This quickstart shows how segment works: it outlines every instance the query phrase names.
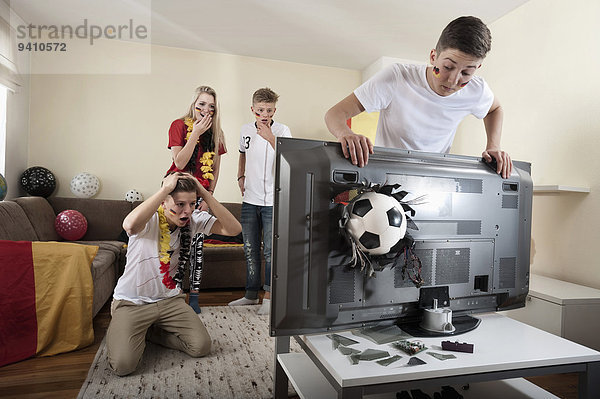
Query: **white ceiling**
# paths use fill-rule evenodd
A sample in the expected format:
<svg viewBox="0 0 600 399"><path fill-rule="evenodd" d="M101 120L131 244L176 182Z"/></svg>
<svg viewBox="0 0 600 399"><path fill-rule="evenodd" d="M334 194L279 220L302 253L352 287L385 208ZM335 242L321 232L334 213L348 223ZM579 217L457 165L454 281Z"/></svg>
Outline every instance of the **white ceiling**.
<svg viewBox="0 0 600 399"><path fill-rule="evenodd" d="M88 23L104 26L130 20L149 26L152 44L191 49L362 70L382 56L427 61L429 50L434 47L440 32L449 21L461 15L476 15L489 24L523 4L528 0L457 0L447 1L399 0L147 0L10 0L11 7L25 22L37 25L80 25L88 18Z"/></svg>

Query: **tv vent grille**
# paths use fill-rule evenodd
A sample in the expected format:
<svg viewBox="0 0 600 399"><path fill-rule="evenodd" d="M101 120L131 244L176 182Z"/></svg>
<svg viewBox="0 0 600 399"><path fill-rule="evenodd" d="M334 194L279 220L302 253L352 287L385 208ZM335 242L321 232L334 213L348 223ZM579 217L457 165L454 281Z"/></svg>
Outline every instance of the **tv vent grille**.
<svg viewBox="0 0 600 399"><path fill-rule="evenodd" d="M483 181L478 179L456 178L456 192L465 193L472 193L483 194Z"/></svg>
<svg viewBox="0 0 600 399"><path fill-rule="evenodd" d="M332 277L329 293L329 304L334 304L354 302L355 292L355 273L356 269L339 266L331 269Z"/></svg>
<svg viewBox="0 0 600 399"><path fill-rule="evenodd" d="M424 286L432 286L433 253L433 249L417 249L414 251L421 261L422 268L421 272L421 276L425 282ZM399 288L414 287L415 285L406 273L403 280L402 275L402 271L404 264L404 256L400 256L402 257L394 269L394 287Z"/></svg>
<svg viewBox="0 0 600 399"><path fill-rule="evenodd" d="M435 281L437 285L444 284L460 284L469 282L470 262L470 248L442 248L436 250L436 268Z"/></svg>
<svg viewBox="0 0 600 399"><path fill-rule="evenodd" d="M502 198L502 208L511 209L517 209L518 207L518 196L516 195L503 195Z"/></svg>
<svg viewBox="0 0 600 399"><path fill-rule="evenodd" d="M479 219L474 221L457 221L457 235L481 235L482 223Z"/></svg>
<svg viewBox="0 0 600 399"><path fill-rule="evenodd" d="M516 257L511 257L509 258L500 258L499 267L499 289L508 288L516 288Z"/></svg>

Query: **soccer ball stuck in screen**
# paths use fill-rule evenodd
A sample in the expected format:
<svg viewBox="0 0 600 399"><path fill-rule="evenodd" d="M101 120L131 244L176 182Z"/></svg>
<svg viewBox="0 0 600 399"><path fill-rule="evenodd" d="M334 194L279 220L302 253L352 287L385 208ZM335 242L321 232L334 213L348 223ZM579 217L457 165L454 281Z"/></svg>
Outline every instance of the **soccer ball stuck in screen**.
<svg viewBox="0 0 600 399"><path fill-rule="evenodd" d="M362 251L370 255L383 255L388 253L406 234L407 222L406 216L401 205L396 199L391 196L372 191L368 191L355 198L349 211L349 217L345 227L347 231L353 238Z"/></svg>

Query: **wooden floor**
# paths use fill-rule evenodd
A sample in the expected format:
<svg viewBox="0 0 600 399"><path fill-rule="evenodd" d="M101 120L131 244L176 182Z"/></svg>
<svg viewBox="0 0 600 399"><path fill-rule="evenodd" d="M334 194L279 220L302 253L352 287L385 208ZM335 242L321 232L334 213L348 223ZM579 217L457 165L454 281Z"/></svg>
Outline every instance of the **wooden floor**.
<svg viewBox="0 0 600 399"><path fill-rule="evenodd" d="M56 398L65 399L76 398L79 391L86 377L100 343L105 335L110 319L109 301L94 319L95 340L93 345L83 349L50 357L33 358L9 365L0 368L0 398L40 398L49 399ZM577 399L577 384L578 380L576 374L561 374L527 379L533 382L563 399ZM214 306L225 305L229 302L244 295L243 290L220 290L214 291L201 292L199 301L201 306Z"/></svg>

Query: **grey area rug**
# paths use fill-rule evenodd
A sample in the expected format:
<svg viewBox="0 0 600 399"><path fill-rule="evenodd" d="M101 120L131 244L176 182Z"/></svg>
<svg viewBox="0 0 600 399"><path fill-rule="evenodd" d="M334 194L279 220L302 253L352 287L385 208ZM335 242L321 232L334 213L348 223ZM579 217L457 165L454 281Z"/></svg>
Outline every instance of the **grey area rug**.
<svg viewBox="0 0 600 399"><path fill-rule="evenodd" d="M200 316L212 338L211 354L202 358L193 358L184 353L156 345L148 342L140 364L135 373L121 378L112 372L108 363L106 341L102 341L88 375L78 395L78 399L91 398L211 398L219 399L234 398L273 398L274 338L270 337L268 331L269 327L268 316L257 316L258 305L247 306L231 307L227 306L203 307ZM291 338L291 351L301 352L297 343ZM290 383L289 394L295 394Z"/></svg>

